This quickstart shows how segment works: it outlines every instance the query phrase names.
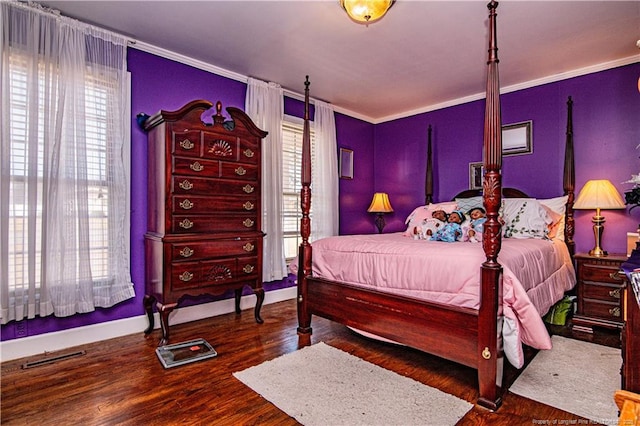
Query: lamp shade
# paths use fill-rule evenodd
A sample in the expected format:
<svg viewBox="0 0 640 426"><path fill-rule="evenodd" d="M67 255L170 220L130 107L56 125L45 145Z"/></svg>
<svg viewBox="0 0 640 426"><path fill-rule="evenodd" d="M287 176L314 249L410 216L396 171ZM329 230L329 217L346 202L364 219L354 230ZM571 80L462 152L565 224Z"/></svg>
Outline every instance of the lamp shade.
<svg viewBox="0 0 640 426"><path fill-rule="evenodd" d="M609 180L589 180L584 186L580 192L574 204L574 209L624 209L626 206L620 194Z"/></svg>
<svg viewBox="0 0 640 426"><path fill-rule="evenodd" d="M382 18L393 4L395 0L340 0L340 3L351 19L356 22L367 25L377 21Z"/></svg>
<svg viewBox="0 0 640 426"><path fill-rule="evenodd" d="M387 193L375 193L372 200L370 205L367 211L370 213L389 213L394 211L390 203L389 198Z"/></svg>

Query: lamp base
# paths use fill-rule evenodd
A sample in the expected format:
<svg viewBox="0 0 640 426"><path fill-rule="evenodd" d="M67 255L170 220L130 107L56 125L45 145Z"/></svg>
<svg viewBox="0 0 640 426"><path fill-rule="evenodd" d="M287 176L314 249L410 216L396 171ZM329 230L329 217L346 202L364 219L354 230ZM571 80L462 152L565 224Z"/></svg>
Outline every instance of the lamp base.
<svg viewBox="0 0 640 426"><path fill-rule="evenodd" d="M597 212L592 219L593 224L593 229L595 241L595 247L589 251L589 255L596 257L606 257L609 253L601 248L601 244L602 236L604 228L605 218L599 214L599 208Z"/></svg>
<svg viewBox="0 0 640 426"><path fill-rule="evenodd" d="M598 247L595 248L589 251L589 255L595 257L604 257L608 256L608 252Z"/></svg>
<svg viewBox="0 0 640 426"><path fill-rule="evenodd" d="M378 230L378 233L382 233L383 229L385 226L385 222L384 217L382 213L377 213L376 216L375 223Z"/></svg>

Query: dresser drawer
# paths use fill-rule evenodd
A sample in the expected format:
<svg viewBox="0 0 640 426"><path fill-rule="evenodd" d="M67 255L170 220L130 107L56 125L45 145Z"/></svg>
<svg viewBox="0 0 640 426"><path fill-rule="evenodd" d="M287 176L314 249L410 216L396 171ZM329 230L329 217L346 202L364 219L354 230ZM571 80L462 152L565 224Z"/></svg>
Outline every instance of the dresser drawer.
<svg viewBox="0 0 640 426"><path fill-rule="evenodd" d="M217 161L204 160L200 158L192 158L174 157L173 164L173 174L197 177L204 177L215 178L220 176L220 163Z"/></svg>
<svg viewBox="0 0 640 426"><path fill-rule="evenodd" d="M215 134L216 133L203 132L203 158L219 160L223 160L238 161L240 157L240 148L239 139L235 136Z"/></svg>
<svg viewBox="0 0 640 426"><path fill-rule="evenodd" d="M260 164L260 148L257 144L245 139L241 139L240 144L239 161L251 163L256 164Z"/></svg>
<svg viewBox="0 0 640 426"><path fill-rule="evenodd" d="M239 197L216 197L194 196L174 196L172 204L172 213L181 214L205 214L215 212L252 212L256 211L257 201L257 197L253 196Z"/></svg>
<svg viewBox="0 0 640 426"><path fill-rule="evenodd" d="M580 269L580 280L603 282L617 284L621 285L623 282L623 278L620 274L619 270L619 266L615 266L596 265L589 263L584 263Z"/></svg>
<svg viewBox="0 0 640 426"><path fill-rule="evenodd" d="M177 156L200 157L201 155L202 144L201 137L201 132L197 131L190 131L173 131L173 147L172 153Z"/></svg>
<svg viewBox="0 0 640 426"><path fill-rule="evenodd" d="M185 262L172 264L172 291L182 291L190 289L200 289L203 287L212 287L250 279L254 279L258 277L258 259L255 255L248 257L233 257L215 260L210 260L198 262Z"/></svg>
<svg viewBox="0 0 640 426"><path fill-rule="evenodd" d="M220 177L225 178L237 179L240 180L257 181L259 177L258 174L258 169L257 165L222 162L221 163L220 168L221 170Z"/></svg>
<svg viewBox="0 0 640 426"><path fill-rule="evenodd" d="M208 258L221 257L248 255L256 254L258 250L259 239L245 239L237 240L217 240L172 244L171 249L171 257L173 261L204 259Z"/></svg>
<svg viewBox="0 0 640 426"><path fill-rule="evenodd" d="M260 190L258 182L249 182L237 180L206 179L196 178L189 176L173 176L171 188L174 194L195 194L204 195L223 194L233 196L244 196L251 195L258 197Z"/></svg>
<svg viewBox="0 0 640 426"><path fill-rule="evenodd" d="M247 214L237 215L226 214L206 215L173 215L172 220L172 232L177 234L192 233L217 232L236 232L258 231L258 220L256 212L248 212Z"/></svg>
<svg viewBox="0 0 640 426"><path fill-rule="evenodd" d="M620 303L614 303L591 299L584 299L583 304L584 311L583 314L590 317L599 318L617 322L622 320L622 311Z"/></svg>
<svg viewBox="0 0 640 426"><path fill-rule="evenodd" d="M586 299L595 299L615 303L619 303L622 296L622 286L608 283L598 283L586 281L582 281L583 289L582 295Z"/></svg>

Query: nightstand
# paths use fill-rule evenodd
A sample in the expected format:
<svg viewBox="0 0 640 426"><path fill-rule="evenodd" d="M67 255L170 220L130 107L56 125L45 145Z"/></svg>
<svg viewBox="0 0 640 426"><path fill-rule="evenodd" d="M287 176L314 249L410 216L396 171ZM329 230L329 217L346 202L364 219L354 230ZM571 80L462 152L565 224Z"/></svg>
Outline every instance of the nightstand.
<svg viewBox="0 0 640 426"><path fill-rule="evenodd" d="M572 327L574 331L593 333L593 326L617 330L622 329L624 322L624 316L622 299L625 275L620 269L621 264L626 261L627 256L620 254L611 254L605 257L596 257L583 253L575 254L577 279L577 311L572 320Z"/></svg>

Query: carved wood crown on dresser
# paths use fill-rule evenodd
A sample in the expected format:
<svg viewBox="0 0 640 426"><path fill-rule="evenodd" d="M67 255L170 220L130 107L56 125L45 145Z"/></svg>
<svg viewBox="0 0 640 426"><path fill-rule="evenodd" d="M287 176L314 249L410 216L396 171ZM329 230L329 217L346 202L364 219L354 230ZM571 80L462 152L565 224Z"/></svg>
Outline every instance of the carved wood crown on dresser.
<svg viewBox="0 0 640 426"><path fill-rule="evenodd" d="M150 334L154 328L153 307L155 303L160 314L162 331L161 346L169 341L169 314L185 296L197 296L203 294L221 294L229 290L235 290L236 312L240 312L239 302L244 285L251 287L256 295L255 318L261 324L260 311L264 298L262 286L262 244L263 234L261 224L261 143L267 132L260 130L243 111L232 107L226 109L230 116L228 121L222 114L222 104L218 101L211 123L204 123L202 115L214 105L209 101L197 100L187 104L177 111L161 111L145 121L144 128L148 133L148 231L145 236L146 278L145 310L149 319L149 327L144 334Z"/></svg>

